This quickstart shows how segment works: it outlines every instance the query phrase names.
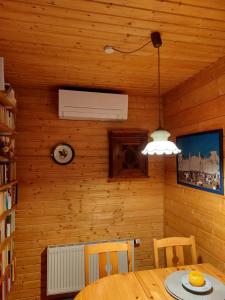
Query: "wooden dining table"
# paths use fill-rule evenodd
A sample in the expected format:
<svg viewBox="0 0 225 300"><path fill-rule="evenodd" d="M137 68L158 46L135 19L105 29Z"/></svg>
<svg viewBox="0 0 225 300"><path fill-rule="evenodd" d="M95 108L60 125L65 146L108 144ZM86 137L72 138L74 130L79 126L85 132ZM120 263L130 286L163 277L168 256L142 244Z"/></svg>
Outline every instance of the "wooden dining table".
<svg viewBox="0 0 225 300"><path fill-rule="evenodd" d="M169 295L164 286L164 281L168 275L175 271L184 270L197 270L206 273L215 277L221 281L225 284L225 274L221 272L209 263L203 263L205 264L188 265L184 266L156 269L147 270L127 273L121 274L117 274L102 278L95 282L85 287L75 298L75 300L129 300L160 300L175 299ZM225 300L225 294L223 299L220 300Z"/></svg>

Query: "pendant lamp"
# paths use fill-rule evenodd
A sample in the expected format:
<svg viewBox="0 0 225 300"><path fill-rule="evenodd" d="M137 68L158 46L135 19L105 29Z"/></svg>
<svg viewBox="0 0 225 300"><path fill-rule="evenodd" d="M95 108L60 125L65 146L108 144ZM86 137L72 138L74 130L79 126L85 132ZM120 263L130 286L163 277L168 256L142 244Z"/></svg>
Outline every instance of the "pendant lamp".
<svg viewBox="0 0 225 300"><path fill-rule="evenodd" d="M142 152L142 154L146 155L147 154L152 155L157 154L155 155L160 155L167 154L165 155L177 154L181 152L181 151L176 145L176 144L168 140L169 136L170 138L170 133L162 128L161 126L160 107L160 96L161 98L160 91L160 52L159 50L162 44L161 37L159 32L152 32L151 37L152 43L155 49L156 47L158 51L158 86L159 116L159 128L157 129L150 135L153 140L148 143L145 148Z"/></svg>

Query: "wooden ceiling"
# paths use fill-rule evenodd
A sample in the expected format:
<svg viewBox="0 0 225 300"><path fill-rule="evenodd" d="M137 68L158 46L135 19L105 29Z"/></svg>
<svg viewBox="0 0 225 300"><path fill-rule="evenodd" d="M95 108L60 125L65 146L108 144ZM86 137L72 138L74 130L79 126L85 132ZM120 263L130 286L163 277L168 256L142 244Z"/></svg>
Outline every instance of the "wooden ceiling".
<svg viewBox="0 0 225 300"><path fill-rule="evenodd" d="M101 88L143 95L155 95L157 86L156 67L156 50L150 44L138 53L126 55L117 53L107 56L103 51L104 45L112 45L123 50L132 50L147 42L152 31L160 31L163 39L163 46L161 50L161 64L162 92L165 93L220 58L225 55L225 0L104 0L0 0L0 56L5 56L6 79L16 86L39 87L37 88L47 87L72 86Z"/></svg>

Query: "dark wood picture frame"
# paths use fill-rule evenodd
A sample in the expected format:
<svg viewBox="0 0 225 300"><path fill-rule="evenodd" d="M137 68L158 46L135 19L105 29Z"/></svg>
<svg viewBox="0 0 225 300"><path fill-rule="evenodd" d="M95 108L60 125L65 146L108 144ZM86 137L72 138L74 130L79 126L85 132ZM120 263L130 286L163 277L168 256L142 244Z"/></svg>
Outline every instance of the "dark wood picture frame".
<svg viewBox="0 0 225 300"><path fill-rule="evenodd" d="M148 141L148 131L144 130L132 130L112 130L108 132L109 142L109 178L139 178L148 177L148 157L141 153Z"/></svg>

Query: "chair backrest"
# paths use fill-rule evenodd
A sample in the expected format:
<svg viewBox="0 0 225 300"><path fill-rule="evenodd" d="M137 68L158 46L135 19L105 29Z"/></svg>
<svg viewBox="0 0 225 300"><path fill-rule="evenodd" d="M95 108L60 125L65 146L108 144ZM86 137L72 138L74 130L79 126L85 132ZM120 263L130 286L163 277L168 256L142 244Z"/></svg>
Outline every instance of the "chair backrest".
<svg viewBox="0 0 225 300"><path fill-rule="evenodd" d="M99 260L99 278L109 275L108 273L110 273L110 275L118 273L118 252L123 251L127 251L128 265L128 272L132 271L131 247L131 242L129 241L125 241L127 242L107 242L90 245L85 245L84 249L85 253L85 284L88 285L89 283L89 259L90 255L94 254L98 254Z"/></svg>
<svg viewBox="0 0 225 300"><path fill-rule="evenodd" d="M186 246L190 246L191 248L192 263L197 265L197 260L196 247L195 240L194 236L191 236L187 238L185 237L171 237L158 240L155 239L153 240L154 244L155 268L159 268L159 258L158 249L161 248L165 248L166 255L166 259L167 267L177 266L182 265L184 265L184 251L183 247Z"/></svg>

